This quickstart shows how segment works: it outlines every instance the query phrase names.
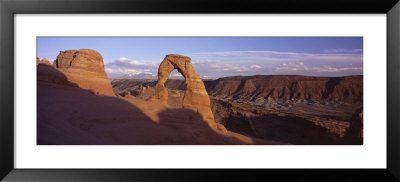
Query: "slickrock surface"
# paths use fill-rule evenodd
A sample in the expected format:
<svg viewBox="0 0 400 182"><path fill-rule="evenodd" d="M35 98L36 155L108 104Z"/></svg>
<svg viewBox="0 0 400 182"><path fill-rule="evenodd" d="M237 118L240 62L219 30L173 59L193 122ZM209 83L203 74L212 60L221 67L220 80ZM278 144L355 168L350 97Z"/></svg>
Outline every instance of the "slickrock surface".
<svg viewBox="0 0 400 182"><path fill-rule="evenodd" d="M58 69L66 75L69 81L76 83L80 88L91 90L93 93L101 95L114 95L113 89L105 71L104 66L103 59L100 53L94 50L86 49L79 50L74 50L60 51L60 52L55 61L56 68Z"/></svg>
<svg viewBox="0 0 400 182"><path fill-rule="evenodd" d="M207 145L220 144L286 144L269 140L256 139L232 132L221 132L211 128L200 113L196 112L192 109L182 108L176 108L154 102L150 102L140 99L128 94L124 97L93 94L92 90L85 89L72 82L66 73L75 72L67 69L62 72L58 69L46 64L38 64L37 69L37 145L99 145L103 144L110 145L145 145L149 144L162 145L166 145L170 144L177 145L186 144L190 145L203 144Z"/></svg>

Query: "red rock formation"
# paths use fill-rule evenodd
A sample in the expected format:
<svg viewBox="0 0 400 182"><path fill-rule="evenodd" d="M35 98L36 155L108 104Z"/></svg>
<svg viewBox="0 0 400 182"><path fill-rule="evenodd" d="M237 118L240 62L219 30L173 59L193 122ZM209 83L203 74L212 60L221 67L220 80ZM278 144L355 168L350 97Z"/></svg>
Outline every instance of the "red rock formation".
<svg viewBox="0 0 400 182"><path fill-rule="evenodd" d="M69 83L65 74L59 70L49 65L41 64L37 66L37 141L37 145L99 145L103 144L110 145L177 145L188 144L193 145L200 144L207 145L224 144L228 145L241 144L286 144L284 143L247 137L236 133L228 132L224 133L213 130L204 122L202 116L190 109L174 108L157 103L147 102L140 99L133 99L128 97L102 96L91 94L90 90L80 88Z"/></svg>
<svg viewBox="0 0 400 182"><path fill-rule="evenodd" d="M356 110L362 106L362 76L330 77L318 77L278 75L270 76L260 76L232 77L223 78L216 80L204 80L206 88L211 95L210 100L215 122L223 124L228 130L256 137L281 141L293 144L361 144L358 142L344 137L349 130L350 124L350 118ZM152 80L143 80L125 79L123 80L113 80L112 84L116 93L123 93L128 91L132 93L138 93L137 98L146 100L149 96L154 95L156 82ZM176 103L182 103L185 88L185 80L174 80L168 79L164 84L168 92L168 105L177 108L183 106ZM287 87L287 93L274 95L273 92L279 92ZM298 96L294 95L290 96L292 92L304 92ZM294 90L295 85L302 85L301 90ZM326 94L316 94L326 90ZM358 94L345 94L353 91ZM285 98L294 99L285 101ZM362 126L357 128L362 130ZM278 85L269 85L273 83Z"/></svg>
<svg viewBox="0 0 400 182"><path fill-rule="evenodd" d="M41 59L40 63L44 64L51 65L48 59L44 58L42 59Z"/></svg>
<svg viewBox="0 0 400 182"><path fill-rule="evenodd" d="M104 66L103 59L101 55L97 51L88 49L82 49L80 50L74 50L60 51L60 53L55 61L56 68L63 72L67 77L69 81L76 83L79 87L84 89L91 90L96 94L109 95L114 95L113 89L105 71Z"/></svg>
<svg viewBox="0 0 400 182"><path fill-rule="evenodd" d="M217 126L214 120L214 117L210 108L210 99L206 90L203 82L201 78L195 71L191 63L190 57L174 54L169 54L163 60L159 67L158 74L158 81L156 85L155 91L155 95L148 100L154 101L158 101L167 104L168 96L168 92L164 84L167 80L171 72L176 69L184 76L186 88L182 104L184 108L188 108L192 109L201 114L206 122L208 122L211 127L215 129L220 128L218 129L224 130L223 126Z"/></svg>
<svg viewBox="0 0 400 182"><path fill-rule="evenodd" d="M209 94L220 98L227 97L232 97L232 99L238 99L242 98L248 100L254 100L258 98L277 100L285 100L295 99L299 100L303 99L315 101L337 102L356 103L362 103L363 97L363 76L327 77L319 77L288 75L259 75L255 76L242 76L226 77L215 80L204 80L205 87ZM112 84L116 92L136 91L139 92L139 86L143 85L155 87L157 81L147 80L123 79L125 80L113 80ZM181 90L185 90L185 81L168 79L164 84L166 88Z"/></svg>

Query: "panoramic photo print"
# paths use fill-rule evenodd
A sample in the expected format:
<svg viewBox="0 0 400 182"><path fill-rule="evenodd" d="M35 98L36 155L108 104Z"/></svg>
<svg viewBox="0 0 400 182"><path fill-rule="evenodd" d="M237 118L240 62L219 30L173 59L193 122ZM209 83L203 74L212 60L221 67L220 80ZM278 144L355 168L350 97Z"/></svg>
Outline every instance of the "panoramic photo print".
<svg viewBox="0 0 400 182"><path fill-rule="evenodd" d="M37 145L363 145L363 37L37 37Z"/></svg>

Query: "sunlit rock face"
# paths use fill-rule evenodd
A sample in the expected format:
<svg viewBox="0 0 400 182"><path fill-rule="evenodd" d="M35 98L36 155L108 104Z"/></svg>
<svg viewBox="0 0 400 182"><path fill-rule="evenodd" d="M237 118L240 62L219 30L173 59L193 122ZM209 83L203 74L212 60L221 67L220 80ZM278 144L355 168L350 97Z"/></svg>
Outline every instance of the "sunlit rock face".
<svg viewBox="0 0 400 182"><path fill-rule="evenodd" d="M55 67L61 71L67 76L68 80L77 84L81 88L89 90L96 94L103 95L114 95L112 87L104 68L104 63L101 54L94 50L86 49L81 49L79 50L72 50L60 51L60 52L55 61Z"/></svg>
<svg viewBox="0 0 400 182"><path fill-rule="evenodd" d="M204 120L209 123L210 127L224 129L222 126L217 126L214 120L214 117L210 108L210 99L206 90L203 82L201 78L195 71L191 63L191 59L190 57L174 54L168 54L161 63L158 70L158 81L155 88L155 95L148 100L153 101L157 101L166 104L168 99L168 92L164 84L167 80L173 70L176 69L182 74L185 79L186 88L183 100L182 106L185 108L189 108L194 110L202 115Z"/></svg>

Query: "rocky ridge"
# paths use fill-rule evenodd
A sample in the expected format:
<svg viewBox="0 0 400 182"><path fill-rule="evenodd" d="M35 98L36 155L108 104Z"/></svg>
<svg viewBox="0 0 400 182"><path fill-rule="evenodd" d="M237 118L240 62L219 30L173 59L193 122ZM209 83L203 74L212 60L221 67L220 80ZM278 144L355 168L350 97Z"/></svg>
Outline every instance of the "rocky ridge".
<svg viewBox="0 0 400 182"><path fill-rule="evenodd" d="M361 103L363 100L363 76L331 77L317 77L290 75L258 75L254 76L243 76L227 77L205 82L208 93L212 96L227 99L251 101L258 105L266 105L274 103L301 103L313 102L328 103Z"/></svg>

